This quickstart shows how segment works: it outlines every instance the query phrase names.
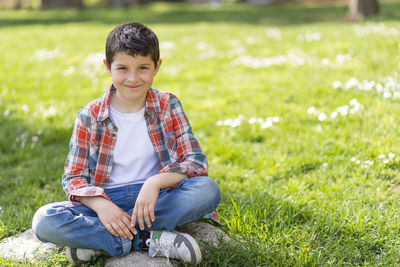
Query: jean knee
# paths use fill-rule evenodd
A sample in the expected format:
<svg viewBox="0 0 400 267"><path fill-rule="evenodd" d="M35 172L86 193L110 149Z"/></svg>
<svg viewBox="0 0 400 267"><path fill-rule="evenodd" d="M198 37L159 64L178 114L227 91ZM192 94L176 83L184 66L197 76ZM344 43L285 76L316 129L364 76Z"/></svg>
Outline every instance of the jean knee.
<svg viewBox="0 0 400 267"><path fill-rule="evenodd" d="M56 227L56 225L54 221L54 216L49 216L49 210L53 208L54 203L53 203L45 205L39 208L34 215L32 222L32 227L33 231L38 239L44 242L47 242L46 236L47 236L51 235L51 231Z"/></svg>
<svg viewBox="0 0 400 267"><path fill-rule="evenodd" d="M220 193L220 190L216 182L212 179L208 177L201 177L201 185L200 185L202 193L202 198L204 202L207 202L214 206L215 209L221 201Z"/></svg>
<svg viewBox="0 0 400 267"><path fill-rule="evenodd" d="M46 210L47 205L39 208L34 215L32 222L32 227L33 231L38 239L42 241L41 235L42 237L44 230L49 227L47 227L47 223L45 223L46 218L45 214L47 209Z"/></svg>

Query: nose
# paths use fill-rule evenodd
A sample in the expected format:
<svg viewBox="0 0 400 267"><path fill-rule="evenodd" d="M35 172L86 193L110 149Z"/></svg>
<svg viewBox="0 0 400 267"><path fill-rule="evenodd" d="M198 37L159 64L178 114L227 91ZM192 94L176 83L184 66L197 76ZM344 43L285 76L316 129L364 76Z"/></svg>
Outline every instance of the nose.
<svg viewBox="0 0 400 267"><path fill-rule="evenodd" d="M130 71L128 76L127 79L129 81L136 81L137 77L137 72L135 71Z"/></svg>

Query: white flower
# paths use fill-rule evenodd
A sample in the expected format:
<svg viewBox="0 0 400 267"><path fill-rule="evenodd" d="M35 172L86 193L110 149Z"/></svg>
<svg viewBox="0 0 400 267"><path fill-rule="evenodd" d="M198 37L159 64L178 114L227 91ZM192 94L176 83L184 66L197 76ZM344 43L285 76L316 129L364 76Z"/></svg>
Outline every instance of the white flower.
<svg viewBox="0 0 400 267"><path fill-rule="evenodd" d="M384 165L385 164L388 164L390 162L388 161L390 160L387 159L383 160Z"/></svg>
<svg viewBox="0 0 400 267"><path fill-rule="evenodd" d="M354 99L351 99L349 103L351 104L349 105L354 105L352 106L359 104L357 100L358 99L352 98Z"/></svg>
<svg viewBox="0 0 400 267"><path fill-rule="evenodd" d="M325 121L327 117L325 113L320 113L318 116L318 120L321 121Z"/></svg>
<svg viewBox="0 0 400 267"><path fill-rule="evenodd" d="M390 98L392 96L391 92L385 91L383 94L383 98Z"/></svg>
<svg viewBox="0 0 400 267"><path fill-rule="evenodd" d="M297 37L300 42L305 42L303 41L310 42L317 41L321 40L322 34L318 32L308 32L304 34L299 34Z"/></svg>
<svg viewBox="0 0 400 267"><path fill-rule="evenodd" d="M347 115L349 110L349 106L347 105L343 105L345 106L341 106L336 109L336 111L342 115L342 116L346 116Z"/></svg>
<svg viewBox="0 0 400 267"><path fill-rule="evenodd" d="M378 93L381 93L383 91L383 87L382 84L378 83L379 84L376 84L375 88Z"/></svg>
<svg viewBox="0 0 400 267"><path fill-rule="evenodd" d="M38 136L34 136L31 138L32 142L36 143L37 141L38 143L39 137Z"/></svg>
<svg viewBox="0 0 400 267"><path fill-rule="evenodd" d="M341 65L351 60L351 55L347 54L339 54L336 56L336 60L337 64Z"/></svg>
<svg viewBox="0 0 400 267"><path fill-rule="evenodd" d="M233 57L239 55L244 55L247 51L246 47L242 46L238 46L240 47L236 47L226 53L227 56L229 57Z"/></svg>
<svg viewBox="0 0 400 267"><path fill-rule="evenodd" d="M70 67L65 70L64 69L63 76L68 76L74 73L75 69L75 68L76 67L72 66Z"/></svg>
<svg viewBox="0 0 400 267"><path fill-rule="evenodd" d="M99 52L95 53L91 53L86 57L85 62L84 60L85 65L98 65L102 66L102 62L104 58L104 53L102 52Z"/></svg>
<svg viewBox="0 0 400 267"><path fill-rule="evenodd" d="M257 118L252 117L252 119L251 117L248 121L249 124L253 124L257 122Z"/></svg>
<svg viewBox="0 0 400 267"><path fill-rule="evenodd" d="M330 114L330 118L334 119L335 118L337 117L338 113L335 111Z"/></svg>
<svg viewBox="0 0 400 267"><path fill-rule="evenodd" d="M383 159L387 156L385 154L381 154L378 156L379 159Z"/></svg>
<svg viewBox="0 0 400 267"><path fill-rule="evenodd" d="M250 37L246 38L246 44L250 45L254 45L256 42L255 38L253 37Z"/></svg>
<svg viewBox="0 0 400 267"><path fill-rule="evenodd" d="M204 42L200 42L196 44L196 48L199 50L206 50L210 48L210 45Z"/></svg>
<svg viewBox="0 0 400 267"><path fill-rule="evenodd" d="M312 106L307 109L307 113L310 114L310 115L315 113L316 112L316 108L313 106Z"/></svg>
<svg viewBox="0 0 400 267"><path fill-rule="evenodd" d="M40 61L43 61L47 59L50 59L58 57L61 55L61 50L60 52L59 47L57 47L52 50L44 49L42 49L35 51L34 56L35 57Z"/></svg>
<svg viewBox="0 0 400 267"><path fill-rule="evenodd" d="M21 108L24 113L28 113L29 109L29 107L28 106L24 104L24 105L21 106Z"/></svg>
<svg viewBox="0 0 400 267"><path fill-rule="evenodd" d="M272 66L279 65L288 64L294 66L299 66L304 65L312 61L311 58L300 51L296 49L291 49L293 50L288 51L287 55L278 55L270 57L255 57L243 55L240 56L233 61L233 65L242 65L248 67L254 68L255 69L260 68L264 68Z"/></svg>
<svg viewBox="0 0 400 267"><path fill-rule="evenodd" d="M342 83L339 81L334 81L332 85L333 88L336 89L342 86Z"/></svg>
<svg viewBox="0 0 400 267"><path fill-rule="evenodd" d="M356 161L356 157L352 157L351 160L352 162Z"/></svg>
<svg viewBox="0 0 400 267"><path fill-rule="evenodd" d="M331 61L329 59L325 58L324 57L321 61L321 63L323 66L327 66L331 65Z"/></svg>
<svg viewBox="0 0 400 267"><path fill-rule="evenodd" d="M241 121L236 119L236 120L233 121L230 126L234 128L240 126L241 125Z"/></svg>
<svg viewBox="0 0 400 267"><path fill-rule="evenodd" d="M200 59L207 59L215 57L218 55L217 51L216 51L212 49L211 49L209 50L208 50L199 54L198 57Z"/></svg>
<svg viewBox="0 0 400 267"><path fill-rule="evenodd" d="M353 87L358 86L359 83L357 79L353 77L354 78L352 78L346 82L344 87L346 88L344 89L349 89Z"/></svg>
<svg viewBox="0 0 400 267"><path fill-rule="evenodd" d="M325 169L328 165L328 163L323 163L322 165Z"/></svg>
<svg viewBox="0 0 400 267"><path fill-rule="evenodd" d="M391 152L390 152L388 156L391 160L392 159L395 157L395 154Z"/></svg>
<svg viewBox="0 0 400 267"><path fill-rule="evenodd" d="M175 48L175 43L171 41L164 41L160 43L160 49L165 50L170 50Z"/></svg>
<svg viewBox="0 0 400 267"><path fill-rule="evenodd" d="M282 40L282 36L281 31L277 28L270 28L265 31L266 36L277 41L281 41Z"/></svg>
<svg viewBox="0 0 400 267"><path fill-rule="evenodd" d="M263 123L262 122L261 127L262 129L269 128L274 124L270 121L267 121Z"/></svg>
<svg viewBox="0 0 400 267"><path fill-rule="evenodd" d="M276 123L280 121L279 117L273 117L272 120L275 124Z"/></svg>
<svg viewBox="0 0 400 267"><path fill-rule="evenodd" d="M4 111L4 116L7 117L10 113L10 109L9 111L8 109Z"/></svg>
<svg viewBox="0 0 400 267"><path fill-rule="evenodd" d="M42 110L42 112L43 116L47 118L47 117L51 117L56 115L57 113L56 107L55 106L51 106L47 109Z"/></svg>

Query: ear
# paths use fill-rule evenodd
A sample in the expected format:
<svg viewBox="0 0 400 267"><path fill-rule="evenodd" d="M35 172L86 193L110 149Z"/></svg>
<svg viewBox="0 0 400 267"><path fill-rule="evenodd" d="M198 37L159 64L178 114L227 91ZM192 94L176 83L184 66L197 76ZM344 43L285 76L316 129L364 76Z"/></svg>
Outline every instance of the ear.
<svg viewBox="0 0 400 267"><path fill-rule="evenodd" d="M156 65L156 66L153 77L156 76L156 75L158 72L162 63L162 59L159 59Z"/></svg>
<svg viewBox="0 0 400 267"><path fill-rule="evenodd" d="M106 59L103 59L103 63L105 66L107 71L111 76L111 66L109 66Z"/></svg>

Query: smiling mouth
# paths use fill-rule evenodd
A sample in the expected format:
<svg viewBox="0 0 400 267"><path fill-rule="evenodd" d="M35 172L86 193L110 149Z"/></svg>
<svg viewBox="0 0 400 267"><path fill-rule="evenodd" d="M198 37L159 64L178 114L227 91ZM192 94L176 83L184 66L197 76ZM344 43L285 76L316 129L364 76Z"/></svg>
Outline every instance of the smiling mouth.
<svg viewBox="0 0 400 267"><path fill-rule="evenodd" d="M137 89L142 85L125 85L125 87L127 87L129 89L133 90Z"/></svg>

